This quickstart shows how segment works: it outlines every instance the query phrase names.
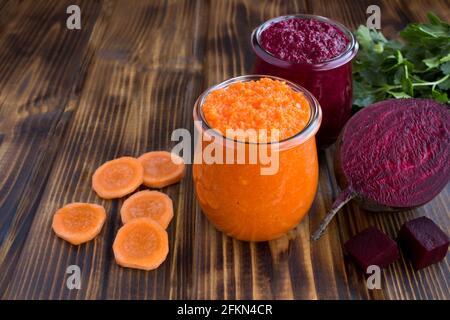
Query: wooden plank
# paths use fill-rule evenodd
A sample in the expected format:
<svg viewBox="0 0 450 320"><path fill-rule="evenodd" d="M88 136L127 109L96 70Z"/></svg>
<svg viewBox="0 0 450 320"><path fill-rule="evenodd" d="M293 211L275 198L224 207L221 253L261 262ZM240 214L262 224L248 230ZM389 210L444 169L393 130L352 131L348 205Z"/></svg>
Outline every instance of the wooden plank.
<svg viewBox="0 0 450 320"><path fill-rule="evenodd" d="M4 33L7 28L8 23L10 23L15 19L13 19L19 12L24 6L27 3L10 0L3 0L1 1L0 2L0 36Z"/></svg>
<svg viewBox="0 0 450 320"><path fill-rule="evenodd" d="M411 1L401 0L400 5L405 9L404 12L405 16L411 21L428 22L427 15L428 12L433 12L439 16L442 20L446 21L450 21L450 0L435 1L437 0L423 0Z"/></svg>
<svg viewBox="0 0 450 320"><path fill-rule="evenodd" d="M190 178L185 179L186 183L165 189L174 201L176 217L169 230L171 255L166 263L154 273L120 268L115 264L112 252L112 243L118 229L121 225L118 211L122 201L105 201L98 198L91 189L90 179L95 168L105 161L123 155L137 155L149 150L171 148L170 133L178 127L190 127L192 123L191 110L201 85L201 33L204 29L201 24L202 2L136 2L131 6L125 1L118 1L110 18L114 23L108 26L108 32L103 35L88 75L77 110L62 142L49 179L48 187L43 195L27 240L19 260L19 266L6 293L7 298L109 298L153 298L186 297L191 266L188 262L192 235L190 214L193 194ZM58 207L72 201L90 201L105 205L109 218L101 235L92 242L80 247L74 247L55 237L50 228L52 215ZM68 290L65 285L66 269L71 263L82 267L82 290ZM177 25L168 23L176 19Z"/></svg>
<svg viewBox="0 0 450 320"><path fill-rule="evenodd" d="M450 259L422 271L415 271L405 257L383 271L382 290L367 290L364 277L342 252L342 244L352 235L372 224L394 237L403 222L421 215L429 216L450 233L448 202L450 185L429 204L416 210L395 214L375 214L366 212L353 203L346 206L320 241L312 243L309 237L339 192L333 172L333 148L319 152L320 174L318 195L309 214L296 229L280 239L264 243L245 243L227 237L215 229L201 212L195 199L189 168L185 179L180 184L163 189L174 201L175 217L169 228L170 253L166 262L154 272L148 272L120 268L115 264L111 246L116 233L121 224L118 212L123 200L103 201L91 191L90 181L93 170L105 161L121 155L138 155L148 150L171 149L170 133L177 128L192 128L192 107L197 96L207 87L231 77L251 73L253 61L249 38L254 27L269 18L290 13L312 13L330 17L353 29L366 20L365 10L370 3L381 6L383 32L392 37L409 21L426 21L425 13L432 9L449 21L449 0L336 1L328 0L270 1L244 0L214 1L133 1L133 7L126 0L96 1L80 1L83 27L81 31L69 31L64 28L68 1L24 2L1 0L0 5L0 274L0 299L246 299L450 299ZM72 201L88 201L104 204L109 216L103 231L94 241L79 247L71 246L51 233L51 218L56 209ZM79 265L82 270L82 290L68 290L65 285L67 265Z"/></svg>
<svg viewBox="0 0 450 320"><path fill-rule="evenodd" d="M320 153L320 162L321 166L319 192L314 205L309 215L290 236L268 243L248 244L233 240L218 233L201 214L197 219L198 225L196 229L201 236L196 239L195 247L200 247L204 242L208 243L205 250L195 251L195 277L199 278L193 291L197 293L196 298L293 298L358 299L415 298L414 291L425 291L417 287L402 287L403 283L411 284L411 277L415 274L408 264L406 274L397 264L384 272L383 290L367 291L364 277L342 253L342 244L351 235L370 225L376 225L393 236L400 225L398 220L393 224L362 211L354 203L349 206L324 238L318 243L309 244L309 228L314 229L336 196L339 189L334 178L332 160L333 149ZM253 3L220 2L212 6L211 14L216 18L211 20L207 54L208 71L206 78L208 84L216 83L230 77L251 72L252 57L248 36L256 25L267 18L287 13L305 12L327 16L343 23L353 29L366 21L366 9L371 1L308 1L306 4L284 10L274 3L259 3L253 7ZM382 6L382 19L386 26L394 26L397 31L410 20L402 12L402 4L395 2L378 3ZM440 279L442 289L434 284L424 290L432 297L443 298L449 276L441 276L448 270L440 270L433 275ZM441 200L437 199L431 204L421 209L427 211ZM219 20L214 12L227 12ZM387 35L397 33L386 28Z"/></svg>
<svg viewBox="0 0 450 320"><path fill-rule="evenodd" d="M169 140L173 130L179 128L193 129L192 108L201 90L203 67L204 45L207 27L204 15L208 8L203 1L171 2L168 6L164 0L151 9L158 24L154 27L150 24L141 23L142 39L136 39L131 35L126 38L140 48L139 61L148 69L140 74L140 79L135 84L141 83L140 88L131 89L134 93L128 105L140 116L128 121L130 127L140 125L135 129L131 129L122 136L134 143L134 148L131 152L136 155L151 150L170 150L174 143ZM145 272L118 267L112 260L107 261L108 279L104 284L105 290L103 297L109 299L190 299L192 284L192 253L197 249L192 246L196 233L193 213L196 205L189 166L185 179L179 184L162 189L173 199L175 216L168 229L170 253L166 262L154 272ZM131 16L138 21L140 12L146 9L137 9L124 16L125 22ZM111 30L111 40L122 32L118 22L118 28ZM117 216L113 224L116 230L121 224L119 215L113 211ZM110 45L105 44L104 49L109 51ZM176 24L168 23L176 20ZM119 150L126 146L122 145Z"/></svg>
<svg viewBox="0 0 450 320"><path fill-rule="evenodd" d="M74 111L80 90L83 86L85 73L90 62L94 48L88 46L90 35L101 30L94 30L94 23L99 20L101 4L88 1L81 3L86 10L82 31L69 31L65 27L67 1L46 2L38 5L31 1L25 1L16 10L18 14L10 16L10 21L1 24L5 27L0 42L0 207L0 271L3 275L0 279L0 297L15 271L21 248L27 236L37 208L41 202L40 198L45 189L54 159L58 151L60 140ZM8 17L2 16L2 22Z"/></svg>
<svg viewBox="0 0 450 320"><path fill-rule="evenodd" d="M365 287L365 279L355 269L353 274L349 274L347 270L348 264L342 251L343 242L347 239L342 239L341 233L336 232L336 225L331 225L327 233L317 242L311 243L311 259L313 266L313 275L315 280L318 299L369 299L369 293ZM331 206L338 193L338 188L334 177L333 164L332 160L334 148L330 147L326 152L322 151L319 152L319 161L320 173L319 188L315 203L319 208L309 213L310 224L307 237L318 226L325 213ZM310 1L311 14L325 16L342 23L352 30L361 24L365 23L366 17L366 9L369 4L364 1ZM339 223L339 229L346 230L352 226L351 224ZM380 294L377 298L384 298ZM364 284L360 286L360 282Z"/></svg>
<svg viewBox="0 0 450 320"><path fill-rule="evenodd" d="M406 257L402 256L401 261L393 266L390 278L386 278L387 285L402 299L444 299L448 300L450 297L450 270L449 263L450 259L448 256L443 262L419 271L414 271L409 261ZM440 195L427 205L417 209L384 217L380 217L380 224L391 225L394 229L390 234L395 237L397 231L404 222L413 218L426 215L432 219L448 233L450 230L450 212L448 208L449 199L450 185L447 185L446 189L442 191ZM442 1L436 1L420 0L418 1L399 1L395 11L406 18L408 22L418 21L423 22L427 22L426 12L433 11L446 21L450 21L450 1L446 0Z"/></svg>
<svg viewBox="0 0 450 320"><path fill-rule="evenodd" d="M348 278L348 290L351 298L392 299L448 299L450 295L449 287L450 271L448 264L449 257L443 262L421 271L414 271L409 261L403 257L383 272L382 290L367 290L365 280L363 276L346 257L341 257L342 245L349 237L369 226L375 225L394 238L403 223L415 217L426 215L448 230L450 213L445 203L448 203L448 194L450 187L448 186L438 197L428 204L418 209L394 214L384 213L377 214L366 212L353 203L347 205L329 229L328 233L317 245L322 246L318 251L313 250L313 260L318 262L314 266L314 274L322 281L327 274L327 280L319 297L328 298L326 287L332 280L328 273L331 271L321 265L326 261L331 261L330 257L326 258L325 252L332 251L332 255L337 257L332 264L335 269L337 265L339 269L334 276L335 280L344 275ZM439 10L438 2L423 1L416 6L409 6L415 2L387 1L372 4L379 4L381 8L382 28L385 33L393 37L398 36L398 32L408 23L414 21L427 21L422 13L432 9ZM350 28L355 28L360 24L365 23L365 8L373 2L355 1L330 2L326 1L314 1L312 6L314 14L324 15L346 23ZM332 199L336 198L338 190L337 184L333 174L333 147L326 152L326 164L321 165L321 176L326 175L329 181L323 184L316 201L323 198L326 204L324 209L312 217L313 225L317 225L325 213L326 208L331 206ZM342 290L346 287L345 282L340 282ZM413 12L421 12L417 17ZM405 11L406 6L411 9ZM336 292L331 295L336 297Z"/></svg>
<svg viewBox="0 0 450 320"><path fill-rule="evenodd" d="M216 230L198 210L197 210L195 248L205 248L194 252L194 279L193 298L202 299L224 299L317 298L312 273L308 232L308 218L299 226L298 237L290 241L288 236L269 243L247 243L231 239ZM234 76L251 73L253 57L250 45L250 35L253 29L268 18L284 14L309 11L306 2L239 1L216 1L211 4L209 29L206 53L206 63L208 67L205 74L206 82L208 86Z"/></svg>

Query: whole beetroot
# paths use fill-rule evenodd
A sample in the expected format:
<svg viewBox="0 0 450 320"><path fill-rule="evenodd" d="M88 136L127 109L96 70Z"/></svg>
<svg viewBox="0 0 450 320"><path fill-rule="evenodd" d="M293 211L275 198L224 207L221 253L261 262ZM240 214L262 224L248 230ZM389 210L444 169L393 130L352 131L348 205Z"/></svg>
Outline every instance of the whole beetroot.
<svg viewBox="0 0 450 320"><path fill-rule="evenodd" d="M352 199L356 199L363 208L370 211L392 211L405 210L420 206L432 200L448 183L450 176L450 112L447 106L428 99L393 99L376 103L360 111L347 122L338 139L335 156L335 173L342 191L336 200L312 238L318 240L329 223L340 208Z"/></svg>

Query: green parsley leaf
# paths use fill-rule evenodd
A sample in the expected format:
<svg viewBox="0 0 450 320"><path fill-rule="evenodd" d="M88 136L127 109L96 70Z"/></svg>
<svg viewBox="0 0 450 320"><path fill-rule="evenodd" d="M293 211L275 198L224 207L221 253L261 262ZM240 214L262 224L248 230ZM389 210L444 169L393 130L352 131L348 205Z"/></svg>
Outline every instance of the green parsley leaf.
<svg viewBox="0 0 450 320"><path fill-rule="evenodd" d="M359 26L355 33L360 46L359 52L353 63L353 102L355 111L374 102L390 98L397 98L416 97L431 98L444 103L449 103L450 75L450 25L433 13L428 13L428 23L412 23L406 26L400 33L403 42L386 39L382 33L369 29L365 26Z"/></svg>

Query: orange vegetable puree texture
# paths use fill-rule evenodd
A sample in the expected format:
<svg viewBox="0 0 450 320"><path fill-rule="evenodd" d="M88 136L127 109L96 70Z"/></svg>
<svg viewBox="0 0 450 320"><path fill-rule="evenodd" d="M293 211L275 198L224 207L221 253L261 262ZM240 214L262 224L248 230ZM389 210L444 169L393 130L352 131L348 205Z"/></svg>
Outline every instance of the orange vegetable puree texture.
<svg viewBox="0 0 450 320"><path fill-rule="evenodd" d="M280 81L267 78L263 78L257 81L252 81L235 83L226 88L213 91L206 97L202 108L204 116L210 127L215 129L225 135L227 129L240 129L244 130L251 129L266 129L270 139L273 128L279 130L279 140L283 140L294 135L306 126L310 116L310 107L303 93L294 91L285 83ZM263 141L265 137L258 136L258 141ZM271 138L272 141L277 139Z"/></svg>
<svg viewBox="0 0 450 320"><path fill-rule="evenodd" d="M300 143L296 142L286 147L271 151L278 152L279 169L274 175L261 175L262 163L252 164L213 164L199 163L193 165L193 175L196 194L201 208L209 219L218 229L235 238L248 241L264 241L279 237L299 223L311 206L316 193L318 182L318 164L315 137L313 136ZM311 113L309 103L303 93L296 92L286 84L280 81L263 78L259 80L232 84L226 88L213 91L205 98L202 109L209 126L223 133L227 129L266 129L277 128L280 132L280 140L292 137L304 128L308 122ZM210 143L218 142L203 142L203 149Z"/></svg>

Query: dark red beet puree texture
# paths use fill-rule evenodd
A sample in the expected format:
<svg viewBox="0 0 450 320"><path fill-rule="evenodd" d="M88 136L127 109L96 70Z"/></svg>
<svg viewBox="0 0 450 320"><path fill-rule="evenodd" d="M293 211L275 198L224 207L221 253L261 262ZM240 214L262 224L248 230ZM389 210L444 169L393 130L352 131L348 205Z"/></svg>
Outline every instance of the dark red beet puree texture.
<svg viewBox="0 0 450 320"><path fill-rule="evenodd" d="M260 34L260 45L267 51L279 59L295 63L306 63L315 64L330 60L338 56L344 52L349 44L349 40L343 32L331 24L313 19L307 19L293 18L273 23Z"/></svg>

